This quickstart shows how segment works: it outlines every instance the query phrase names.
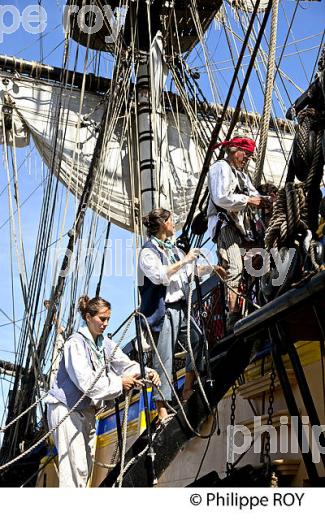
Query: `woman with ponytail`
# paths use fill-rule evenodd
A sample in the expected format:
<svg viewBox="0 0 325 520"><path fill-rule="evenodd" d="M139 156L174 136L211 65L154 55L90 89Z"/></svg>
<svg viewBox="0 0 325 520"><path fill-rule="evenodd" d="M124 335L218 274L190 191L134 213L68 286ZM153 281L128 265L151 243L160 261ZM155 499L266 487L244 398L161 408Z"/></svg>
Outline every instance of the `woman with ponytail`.
<svg viewBox="0 0 325 520"><path fill-rule="evenodd" d="M85 324L65 342L63 354L56 377L46 400L48 420L50 429L58 425L53 434L55 445L58 451L59 473L59 487L86 487L92 469L93 445L95 433L95 415L102 402L112 400L120 396L124 391L128 391L139 385L143 385L140 378L140 368L139 364L129 359L116 345L113 341L103 336L111 315L111 304L99 296L91 299L87 296L82 296L79 300L79 311ZM147 369L147 376L154 384L159 385L160 381L155 370ZM81 398L77 406L61 424L63 419Z"/></svg>

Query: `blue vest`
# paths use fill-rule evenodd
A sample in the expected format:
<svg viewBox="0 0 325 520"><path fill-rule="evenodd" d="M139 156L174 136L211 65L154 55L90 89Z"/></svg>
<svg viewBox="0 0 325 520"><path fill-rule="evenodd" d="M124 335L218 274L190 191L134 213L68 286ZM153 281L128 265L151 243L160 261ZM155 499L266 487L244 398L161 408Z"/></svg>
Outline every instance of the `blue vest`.
<svg viewBox="0 0 325 520"><path fill-rule="evenodd" d="M141 301L140 312L146 316L151 329L154 332L160 332L162 327L166 311L165 300L167 287L163 284L159 285L153 283L148 277L144 276L144 282L142 286L139 286L139 290L141 297ZM143 245L142 249L147 248L151 249L160 259L163 265L167 265L168 263L164 254L149 240ZM142 320L144 330L146 330L146 326Z"/></svg>
<svg viewBox="0 0 325 520"><path fill-rule="evenodd" d="M57 374L52 387L48 393L70 409L73 407L83 394L83 393L72 381L65 367L65 360L64 355L61 358ZM81 334L75 333L67 339L75 338L78 341L83 343L89 365L92 366L91 358L89 353L89 349L86 341ZM92 404L92 400L86 395L76 409L78 411L82 410L88 407Z"/></svg>

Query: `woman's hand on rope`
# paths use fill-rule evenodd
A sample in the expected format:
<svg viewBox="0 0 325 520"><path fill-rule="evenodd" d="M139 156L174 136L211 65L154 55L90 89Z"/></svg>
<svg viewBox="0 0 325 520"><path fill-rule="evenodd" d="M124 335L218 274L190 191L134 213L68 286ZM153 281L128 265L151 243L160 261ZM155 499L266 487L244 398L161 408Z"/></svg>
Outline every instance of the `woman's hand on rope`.
<svg viewBox="0 0 325 520"><path fill-rule="evenodd" d="M126 375L122 377L122 386L124 391L128 391L134 388L134 387L143 386L144 386L144 384L140 378L140 376L136 376Z"/></svg>
<svg viewBox="0 0 325 520"><path fill-rule="evenodd" d="M200 253L200 249L198 248L193 248L195 249L191 249L182 260L183 265L186 264L191 263L197 259L199 257Z"/></svg>
<svg viewBox="0 0 325 520"><path fill-rule="evenodd" d="M169 277L175 273L187 264L194 262L199 256L200 254L200 249L196 248L194 248L187 253L181 260L175 263L168 266L166 273Z"/></svg>
<svg viewBox="0 0 325 520"><path fill-rule="evenodd" d="M155 370L151 370L148 374L148 377L151 382L156 386L158 387L161 386L161 382L160 378L158 374Z"/></svg>

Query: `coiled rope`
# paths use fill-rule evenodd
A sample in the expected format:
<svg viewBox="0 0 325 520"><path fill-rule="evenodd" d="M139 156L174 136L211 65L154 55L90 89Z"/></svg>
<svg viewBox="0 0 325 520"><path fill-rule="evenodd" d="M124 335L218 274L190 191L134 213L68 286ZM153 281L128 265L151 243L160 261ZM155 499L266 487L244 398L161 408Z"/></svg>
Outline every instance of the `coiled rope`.
<svg viewBox="0 0 325 520"><path fill-rule="evenodd" d="M268 251L273 247L279 248L287 245L295 239L297 232L302 232L307 231L307 225L304 219L305 197L303 186L302 184L296 185L292 182L287 182L284 188L279 190L277 198L273 208L273 214L270 220L269 225L266 231L264 240L266 248Z"/></svg>
<svg viewBox="0 0 325 520"><path fill-rule="evenodd" d="M309 228L314 233L317 227L318 211L318 205L321 194L319 188L323 172L322 131L318 131L315 137L314 146L308 148L304 150L304 155L301 156L302 150L301 145L307 138L306 132L300 132L296 147L299 152L298 158L302 159L304 164L308 164L310 154L312 158L309 171L304 183L296 184L287 181L284 188L279 190L278 197L273 209L273 214L265 234L265 246L269 250L273 247L280 248L284 246L288 247L297 237L298 232L305 236ZM317 241L313 239L310 243L309 248L310 259L314 269L319 271L320 267L316 260L316 253ZM304 117L303 122L310 118ZM310 128L310 123L305 127Z"/></svg>

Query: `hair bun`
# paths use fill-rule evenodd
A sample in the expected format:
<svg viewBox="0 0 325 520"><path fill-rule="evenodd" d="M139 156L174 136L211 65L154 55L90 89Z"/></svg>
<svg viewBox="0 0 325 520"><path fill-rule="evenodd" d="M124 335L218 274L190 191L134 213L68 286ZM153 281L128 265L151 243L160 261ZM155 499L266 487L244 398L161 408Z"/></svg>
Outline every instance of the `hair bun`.
<svg viewBox="0 0 325 520"><path fill-rule="evenodd" d="M82 295L78 301L78 309L83 319L86 320L87 312L92 316L97 315L101 308L111 309L111 304L106 300L99 296L94 296L96 297L90 299L88 295Z"/></svg>
<svg viewBox="0 0 325 520"><path fill-rule="evenodd" d="M79 298L78 303L78 310L82 313L87 307L88 302L89 304L90 299L88 295L83 295Z"/></svg>
<svg viewBox="0 0 325 520"><path fill-rule="evenodd" d="M158 232L161 225L162 224L167 221L171 214L171 212L162 208L156 208L151 211L146 215L142 219L142 223L147 229L147 234L149 237L156 234Z"/></svg>

